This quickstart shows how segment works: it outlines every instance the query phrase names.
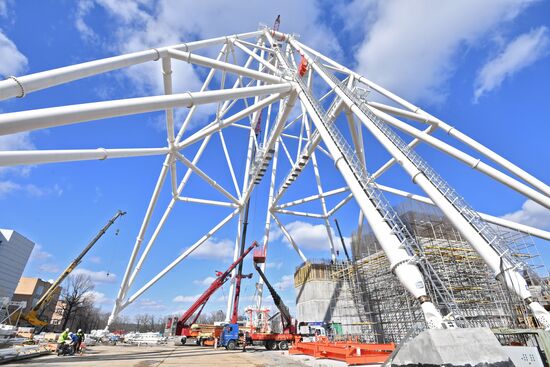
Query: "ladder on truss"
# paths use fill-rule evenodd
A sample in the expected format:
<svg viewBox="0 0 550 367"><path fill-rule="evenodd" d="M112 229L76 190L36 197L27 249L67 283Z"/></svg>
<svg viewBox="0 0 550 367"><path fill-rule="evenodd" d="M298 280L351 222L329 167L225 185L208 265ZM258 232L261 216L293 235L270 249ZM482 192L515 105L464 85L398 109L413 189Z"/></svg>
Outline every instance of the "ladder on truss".
<svg viewBox="0 0 550 367"><path fill-rule="evenodd" d="M521 259L513 256L510 252L510 248L494 228L484 220L481 217L439 174L398 135L369 108L363 94L354 89L352 90L339 80L320 63L316 63L342 91L346 96L352 100L355 104L373 123L414 165L419 170L420 170L437 189L467 221L497 253L504 260L503 264L528 272L530 276L541 284L544 283L534 271L530 271L530 266Z"/></svg>
<svg viewBox="0 0 550 367"><path fill-rule="evenodd" d="M300 86L306 97L313 107L320 120L328 131L333 141L344 158L345 161L350 168L357 182L359 183L369 199L389 227L391 231L399 240L402 246L411 256L415 256L419 260L418 264L425 276L425 281L429 282L435 293L436 299L432 300L447 308L447 313L452 313L460 316L460 312L452 294L441 280L435 271L428 262L423 260L423 256L417 257L414 250L421 251L421 249L416 243L401 220L397 213L380 191L372 184L372 180L367 172L365 167L360 161L356 154L355 150L351 147L336 126L329 121L330 111L325 111L316 98L313 97L308 88L303 81L298 75L296 69L290 66L289 62L282 56L286 69L293 75L294 79ZM335 77L329 71L327 73L337 85L344 84ZM342 87L343 90L348 90L347 87Z"/></svg>

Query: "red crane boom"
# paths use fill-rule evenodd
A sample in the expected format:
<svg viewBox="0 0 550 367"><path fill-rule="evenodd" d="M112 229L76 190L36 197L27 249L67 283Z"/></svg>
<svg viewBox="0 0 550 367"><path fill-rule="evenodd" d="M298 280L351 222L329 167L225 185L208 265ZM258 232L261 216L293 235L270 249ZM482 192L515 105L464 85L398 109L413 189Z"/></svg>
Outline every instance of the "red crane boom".
<svg viewBox="0 0 550 367"><path fill-rule="evenodd" d="M242 254L234 263L230 265L228 269L223 273L219 272L217 273L217 277L205 291L178 320L176 328L176 335L184 335L188 336L188 331L191 325L196 321L209 298L228 280L231 272L236 266L240 264L250 251L258 245L255 240ZM199 311L191 323L188 323L189 320L198 309Z"/></svg>

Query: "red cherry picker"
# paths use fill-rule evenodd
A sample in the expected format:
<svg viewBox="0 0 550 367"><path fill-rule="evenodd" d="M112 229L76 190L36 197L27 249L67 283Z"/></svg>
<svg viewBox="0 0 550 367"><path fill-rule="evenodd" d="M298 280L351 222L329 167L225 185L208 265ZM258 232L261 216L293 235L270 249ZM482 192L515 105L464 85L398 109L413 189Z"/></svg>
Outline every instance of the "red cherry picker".
<svg viewBox="0 0 550 367"><path fill-rule="evenodd" d="M257 242L255 240L241 255L235 262L231 264L225 272L216 272L217 277L205 291L178 320L176 326L176 342L180 343L183 345L186 343L188 338L196 338L197 344L204 345L204 341L200 337L206 326L211 331L213 325L199 325L193 327L210 297L228 280L233 269L241 263L251 250L258 246ZM238 274L237 276L241 278L251 278L252 274L246 275Z"/></svg>

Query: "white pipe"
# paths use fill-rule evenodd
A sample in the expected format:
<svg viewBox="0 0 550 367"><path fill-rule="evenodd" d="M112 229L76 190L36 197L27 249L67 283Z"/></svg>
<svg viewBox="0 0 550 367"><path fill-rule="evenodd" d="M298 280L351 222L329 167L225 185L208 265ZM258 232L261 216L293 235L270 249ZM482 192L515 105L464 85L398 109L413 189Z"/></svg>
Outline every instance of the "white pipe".
<svg viewBox="0 0 550 367"><path fill-rule="evenodd" d="M15 97L21 97L34 91L80 79L90 76L150 61L155 61L166 55L168 49L182 49L188 51L192 51L201 48L223 43L227 40L227 37L218 37L218 38L174 45L157 49L143 51L102 59L87 62L41 72L15 78L9 78L0 82L0 100ZM256 31L233 36L239 38L249 38L258 36L263 31Z"/></svg>
<svg viewBox="0 0 550 367"><path fill-rule="evenodd" d="M397 146L393 144L359 107L336 85L332 81L313 61L308 60L312 66L319 74L336 92L345 102L348 107L358 116L365 126L390 154L398 160L406 172L413 178L413 182L419 185L439 208L491 269L497 277L503 279L508 288L522 298L528 304L536 318L546 328L550 328L550 315L537 301L532 301L531 294L527 287L526 281L516 269L510 266L506 260L502 259L490 245L477 231L457 210L426 176L401 152ZM503 262L505 267L500 268Z"/></svg>
<svg viewBox="0 0 550 367"><path fill-rule="evenodd" d="M162 166L161 170L151 197L137 237L133 247L132 252L126 267L122 282L121 282L113 308L107 322L106 328L107 330L120 311L121 303L126 294L128 289L131 284L128 284L130 273L140 249L142 241L150 220L153 211L155 207L167 174L171 156L167 155Z"/></svg>
<svg viewBox="0 0 550 367"><path fill-rule="evenodd" d="M334 206L334 208L330 210L327 214L327 218L331 216L343 206L348 202L349 202L352 197L353 199L353 194L349 194L349 195ZM360 232L359 232L357 233L362 233ZM362 221L362 216L361 219Z"/></svg>
<svg viewBox="0 0 550 367"><path fill-rule="evenodd" d="M240 206L240 202L224 188L219 184L208 176L205 172L200 169L180 153L179 152L175 152L176 157L185 165L193 171L211 186L225 196L230 200L236 204Z"/></svg>
<svg viewBox="0 0 550 367"><path fill-rule="evenodd" d="M550 232L537 228L505 219L497 217L481 212L477 212L481 218L488 222L524 233L530 235L546 240L550 241ZM373 184L378 189L420 202L431 205L435 205L431 199L420 195L413 194L409 192L379 184Z"/></svg>
<svg viewBox="0 0 550 367"><path fill-rule="evenodd" d="M370 225L376 238L387 256L391 268L402 284L415 298L423 300L422 307L426 320L430 328L441 328L442 316L432 303L426 299L427 292L422 275L410 256L389 226L354 175L353 171L343 156L330 133L324 125L304 91L300 91L299 95L333 158L336 167L343 177ZM340 89L333 83L329 83L330 79L320 70L316 66L309 56L304 54L317 73L336 91L349 107L349 102L343 99ZM290 43L299 50L291 38Z"/></svg>
<svg viewBox="0 0 550 367"><path fill-rule="evenodd" d="M306 217L311 218L325 219L325 216L321 214L302 212L298 211L294 211L282 209L275 209L272 211L277 213L291 215Z"/></svg>
<svg viewBox="0 0 550 367"><path fill-rule="evenodd" d="M264 59L259 56L255 53L251 51L246 47L239 42L237 41L233 43L240 49L250 56L273 72L274 74L278 74L278 69L273 66L273 65L269 63Z"/></svg>
<svg viewBox="0 0 550 367"><path fill-rule="evenodd" d="M284 94L273 94L246 108L225 119L213 122L203 128L192 135L188 137L177 145L177 149L182 149L200 140L205 137L223 129L242 119L256 111L261 109L268 105L269 105L284 97Z"/></svg>
<svg viewBox="0 0 550 367"><path fill-rule="evenodd" d="M188 197L177 196L177 200L180 201L188 203L193 203L209 205L224 207L238 208L239 207L237 204L233 203L218 201L214 200L202 199L198 198Z"/></svg>
<svg viewBox="0 0 550 367"><path fill-rule="evenodd" d="M140 271L144 262L164 225L173 208L176 203L176 198L172 197L162 216L146 246L128 282L128 288L132 285L137 275ZM211 137L209 136L203 140L192 161L195 166L201 157L209 142ZM177 192L180 195L188 181L193 171L189 167L178 187ZM141 240L143 236L140 231L140 236Z"/></svg>
<svg viewBox="0 0 550 367"><path fill-rule="evenodd" d="M136 98L89 103L17 112L0 114L0 136L19 132L64 125L80 122L155 111L178 107L190 107L196 104L205 104L229 99L276 93L284 93L290 91L292 87L290 83L283 84L243 88L229 90L198 92Z"/></svg>
<svg viewBox="0 0 550 367"><path fill-rule="evenodd" d="M270 213L284 235L290 243L294 249L296 251L303 262L307 262L307 259L294 240L290 234L286 229L283 224L282 224L274 213Z"/></svg>
<svg viewBox="0 0 550 367"><path fill-rule="evenodd" d="M233 64L220 61L194 54L175 50L169 50L168 53L173 58L183 61L228 72L258 80L260 80L269 83L274 83L278 84L286 82L282 77L272 75L240 66Z"/></svg>
<svg viewBox="0 0 550 367"><path fill-rule="evenodd" d="M214 227L206 234L185 251L141 288L129 298L121 308L125 308L132 303L142 294L154 284L167 273L171 270L194 251L207 240L211 237L228 222L239 213L240 209L237 208Z"/></svg>
<svg viewBox="0 0 550 367"><path fill-rule="evenodd" d="M361 82L367 85L381 94L415 113L425 115L427 123L435 124L444 130L450 135L474 149L505 168L530 184L543 192L550 197L550 187L538 179L511 162L485 146L437 118L422 110L418 107L362 76L328 58L320 53L297 41L294 41L300 46L324 60L331 63L343 72L353 75Z"/></svg>
<svg viewBox="0 0 550 367"><path fill-rule="evenodd" d="M543 206L550 209L550 197L546 196L490 166L478 159L453 147L448 144L409 125L388 114L381 111L373 107L370 107L374 114L389 124L423 141L454 158L466 164L476 170L483 173L501 183L526 196Z"/></svg>
<svg viewBox="0 0 550 367"><path fill-rule="evenodd" d="M49 163L78 161L91 160L103 160L111 158L118 158L144 156L161 155L169 153L169 148L164 147L162 148L139 148L117 149L107 149L103 148L91 149L65 150L38 150L16 151L0 151L0 166L6 166L25 165Z"/></svg>
<svg viewBox="0 0 550 367"><path fill-rule="evenodd" d="M328 191L324 192L321 194L316 194L309 196L305 198L294 200L294 201L278 205L274 209L278 210L281 209L296 205L301 204L315 200L319 199L322 197L327 197L341 193L349 191L349 187L343 187L341 188L335 189Z"/></svg>

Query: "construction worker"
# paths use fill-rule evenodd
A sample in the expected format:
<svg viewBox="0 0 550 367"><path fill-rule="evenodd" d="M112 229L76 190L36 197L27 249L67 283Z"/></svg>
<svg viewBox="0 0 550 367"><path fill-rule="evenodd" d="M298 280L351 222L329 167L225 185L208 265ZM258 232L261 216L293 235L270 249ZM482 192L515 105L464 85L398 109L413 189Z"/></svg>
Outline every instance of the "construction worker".
<svg viewBox="0 0 550 367"><path fill-rule="evenodd" d="M78 338L76 334L71 332L70 331L69 336L70 336L73 350L73 354L77 352L78 350L77 351Z"/></svg>
<svg viewBox="0 0 550 367"><path fill-rule="evenodd" d="M63 332L61 333L58 339L58 343L60 344L65 342L65 341L69 339L69 328L68 328Z"/></svg>
<svg viewBox="0 0 550 367"><path fill-rule="evenodd" d="M242 347L242 352L246 352L247 339L249 338L248 333L248 332L244 333L243 332Z"/></svg>
<svg viewBox="0 0 550 367"><path fill-rule="evenodd" d="M75 351L80 353L81 355L82 353L81 345L84 340L85 336L81 329L78 329L77 333L76 334L77 338L77 342Z"/></svg>

